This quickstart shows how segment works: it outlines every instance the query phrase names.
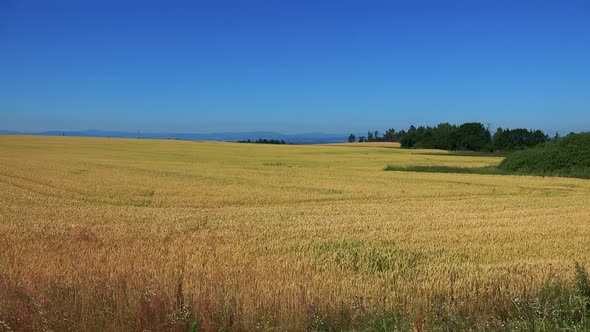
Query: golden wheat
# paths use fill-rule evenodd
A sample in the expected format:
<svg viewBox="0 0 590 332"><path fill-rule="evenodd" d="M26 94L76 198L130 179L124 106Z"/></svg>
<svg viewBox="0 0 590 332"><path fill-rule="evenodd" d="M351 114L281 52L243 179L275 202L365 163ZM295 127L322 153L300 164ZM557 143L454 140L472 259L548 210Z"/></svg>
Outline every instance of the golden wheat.
<svg viewBox="0 0 590 332"><path fill-rule="evenodd" d="M493 175L384 172L385 165L439 165L473 167L496 165L501 157L455 156L438 151L406 150L379 147L303 146L52 137L0 136L0 321L14 329L128 330L150 328L173 329L188 310L199 319L204 330L226 325L238 330L304 330L312 319L338 317L345 307L353 313L361 302L363 310L381 311L400 307L417 312L442 298L452 298L458 305L487 307L538 290L548 278L571 279L573 261L590 266L590 180Z"/></svg>

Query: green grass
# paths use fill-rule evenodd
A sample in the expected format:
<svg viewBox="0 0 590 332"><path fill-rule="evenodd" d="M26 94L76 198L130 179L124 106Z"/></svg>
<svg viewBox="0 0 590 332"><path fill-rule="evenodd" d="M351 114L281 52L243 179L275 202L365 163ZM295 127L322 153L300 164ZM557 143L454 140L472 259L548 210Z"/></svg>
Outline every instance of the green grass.
<svg viewBox="0 0 590 332"><path fill-rule="evenodd" d="M470 157L505 157L512 153L507 151L486 152L476 151L464 151L458 150L460 151L447 151L425 152L414 152L411 154L419 155L442 156L449 156Z"/></svg>
<svg viewBox="0 0 590 332"><path fill-rule="evenodd" d="M573 178L590 179L590 169L582 168L583 169L574 168L557 171L549 171L545 172L541 171L536 171L528 169L523 169L516 171L511 171L492 166L480 167L464 167L442 166L401 166L389 165L384 168L385 171L416 172L429 173L444 173L467 174L496 175L510 175L533 176L558 177L566 177Z"/></svg>
<svg viewBox="0 0 590 332"><path fill-rule="evenodd" d="M396 171L415 172L438 173L448 173L471 174L503 175L511 174L511 173L503 171L494 166L478 167L463 167L441 166L405 166L407 167L389 165L383 170L388 171Z"/></svg>

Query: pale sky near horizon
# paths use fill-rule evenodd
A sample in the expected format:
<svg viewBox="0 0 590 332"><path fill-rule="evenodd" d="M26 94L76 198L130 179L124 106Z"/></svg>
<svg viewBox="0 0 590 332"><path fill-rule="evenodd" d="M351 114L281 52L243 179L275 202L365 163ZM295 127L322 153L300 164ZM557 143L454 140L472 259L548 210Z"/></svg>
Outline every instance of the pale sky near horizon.
<svg viewBox="0 0 590 332"><path fill-rule="evenodd" d="M100 129L104 130L160 132L193 132L197 133L266 130L287 133L317 132L342 133L391 128L402 129L412 124L423 125L476 121L502 127L542 129L548 133L590 130L590 3L582 1L210 1L64 1L0 0L0 129L26 131Z"/></svg>

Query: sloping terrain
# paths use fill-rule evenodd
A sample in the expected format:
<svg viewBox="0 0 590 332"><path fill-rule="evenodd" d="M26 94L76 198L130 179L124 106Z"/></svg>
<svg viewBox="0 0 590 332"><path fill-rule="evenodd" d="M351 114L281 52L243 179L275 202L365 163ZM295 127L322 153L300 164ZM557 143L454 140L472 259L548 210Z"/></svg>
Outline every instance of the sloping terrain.
<svg viewBox="0 0 590 332"><path fill-rule="evenodd" d="M538 319L546 324L584 324L576 310L537 294L559 294L554 287L543 293L548 285L570 285L574 277L574 262L590 267L590 181L578 179L462 174L383 172L383 165L470 167L496 166L502 157L446 155L441 152L370 147L268 145L149 140L49 137L0 136L0 332L5 324L13 330L157 331L187 331L194 323L202 330L325 330L330 327L346 330L409 330L424 318L428 327L438 323L443 330L500 329L519 319ZM557 312L558 323L542 315ZM555 302L560 312L541 306Z"/></svg>

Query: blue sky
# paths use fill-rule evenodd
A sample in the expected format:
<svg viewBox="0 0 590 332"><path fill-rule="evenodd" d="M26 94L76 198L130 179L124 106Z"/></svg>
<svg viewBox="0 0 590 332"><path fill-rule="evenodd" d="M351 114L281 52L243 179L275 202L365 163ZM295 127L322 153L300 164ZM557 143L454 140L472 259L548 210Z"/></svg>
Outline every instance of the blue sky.
<svg viewBox="0 0 590 332"><path fill-rule="evenodd" d="M333 133L364 132L368 129L405 128L412 124L460 123L472 120L503 127L540 128L548 132L590 131L590 2L578 1L301 1L61 1L0 0L0 129L27 131L93 129L156 132L203 132L269 130L290 133L321 131Z"/></svg>

